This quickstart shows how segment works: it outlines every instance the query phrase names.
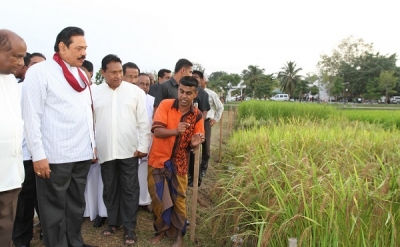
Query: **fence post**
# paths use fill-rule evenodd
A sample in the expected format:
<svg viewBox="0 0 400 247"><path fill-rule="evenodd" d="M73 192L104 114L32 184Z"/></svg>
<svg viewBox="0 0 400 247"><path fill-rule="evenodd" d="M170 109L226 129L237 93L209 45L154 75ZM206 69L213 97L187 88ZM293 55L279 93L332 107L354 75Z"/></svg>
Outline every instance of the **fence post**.
<svg viewBox="0 0 400 247"><path fill-rule="evenodd" d="M288 246L291 247L297 247L297 239L295 238L289 238L289 241Z"/></svg>
<svg viewBox="0 0 400 247"><path fill-rule="evenodd" d="M222 113L220 120L220 131L219 146L219 157L218 162L221 162L221 157L222 153L221 148L222 150L222 140L223 124L223 117L224 113Z"/></svg>

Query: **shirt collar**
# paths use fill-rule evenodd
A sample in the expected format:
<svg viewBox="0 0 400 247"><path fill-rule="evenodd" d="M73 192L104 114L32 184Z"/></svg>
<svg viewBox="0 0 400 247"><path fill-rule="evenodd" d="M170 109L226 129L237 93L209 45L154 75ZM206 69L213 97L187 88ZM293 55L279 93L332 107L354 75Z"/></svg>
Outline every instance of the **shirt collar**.
<svg viewBox="0 0 400 247"><path fill-rule="evenodd" d="M170 80L172 85L174 86L178 86L178 84L174 78L175 77L171 77Z"/></svg>
<svg viewBox="0 0 400 247"><path fill-rule="evenodd" d="M173 104L172 104L171 108L176 108L174 109L179 110L179 99L175 99ZM191 104L189 112L194 113L194 106L192 101L192 104Z"/></svg>

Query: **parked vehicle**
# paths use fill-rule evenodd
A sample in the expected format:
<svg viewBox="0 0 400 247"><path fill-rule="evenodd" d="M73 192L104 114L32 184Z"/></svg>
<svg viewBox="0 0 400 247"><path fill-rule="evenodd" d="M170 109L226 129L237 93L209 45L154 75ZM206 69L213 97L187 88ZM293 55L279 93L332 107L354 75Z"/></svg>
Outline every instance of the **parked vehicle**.
<svg viewBox="0 0 400 247"><path fill-rule="evenodd" d="M276 95L270 98L270 100L277 101L289 101L289 97L288 94L276 94Z"/></svg>
<svg viewBox="0 0 400 247"><path fill-rule="evenodd" d="M394 96L390 98L390 103L395 104L400 104L400 96Z"/></svg>

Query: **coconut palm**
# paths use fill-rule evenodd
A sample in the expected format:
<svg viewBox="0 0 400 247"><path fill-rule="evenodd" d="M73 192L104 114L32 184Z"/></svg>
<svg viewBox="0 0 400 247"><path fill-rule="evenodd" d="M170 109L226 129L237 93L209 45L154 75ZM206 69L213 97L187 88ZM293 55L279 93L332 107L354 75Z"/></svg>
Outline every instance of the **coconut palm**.
<svg viewBox="0 0 400 247"><path fill-rule="evenodd" d="M277 79L278 78L281 84L281 90L289 94L289 96L293 96L294 91L298 82L301 80L302 76L297 73L303 69L301 68L296 68L296 63L291 61L289 61L285 66L281 68L283 70L278 73Z"/></svg>

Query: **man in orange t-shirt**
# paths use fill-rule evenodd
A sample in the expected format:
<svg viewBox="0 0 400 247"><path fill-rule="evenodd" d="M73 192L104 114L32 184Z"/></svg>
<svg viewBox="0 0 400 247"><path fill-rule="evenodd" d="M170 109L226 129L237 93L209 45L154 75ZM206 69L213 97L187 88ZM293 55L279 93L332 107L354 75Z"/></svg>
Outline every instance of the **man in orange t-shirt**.
<svg viewBox="0 0 400 247"><path fill-rule="evenodd" d="M204 131L204 125L202 114L197 108L193 106L193 100L197 97L197 93L198 84L197 80L190 76L185 76L180 80L177 99L166 99L161 102L156 111L153 120L152 131L154 134L153 141L148 160L149 165L148 176L148 186L152 201L152 207L154 212L155 218L154 226L156 230L156 236L149 241L153 244L155 244L162 240L164 236L177 239L174 246L183 246L183 236L186 230L186 193L188 181L187 176L190 150L196 147L205 140Z"/></svg>

